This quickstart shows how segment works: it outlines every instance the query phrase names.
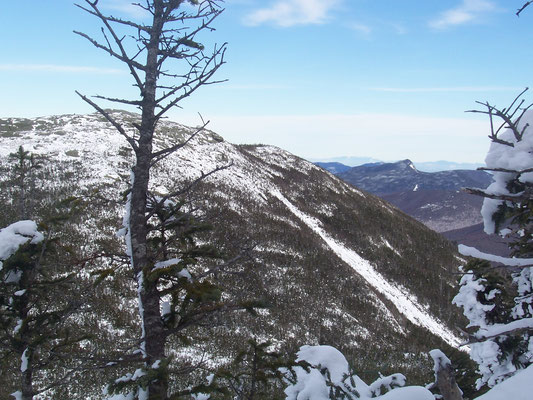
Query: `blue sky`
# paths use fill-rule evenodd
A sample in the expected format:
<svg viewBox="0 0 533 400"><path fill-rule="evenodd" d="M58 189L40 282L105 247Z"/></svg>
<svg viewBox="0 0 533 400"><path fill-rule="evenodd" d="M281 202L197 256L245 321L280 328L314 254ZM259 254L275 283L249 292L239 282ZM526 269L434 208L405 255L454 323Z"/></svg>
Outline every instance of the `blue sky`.
<svg viewBox="0 0 533 400"><path fill-rule="evenodd" d="M225 0L226 10L214 24L217 31L205 37L206 44L228 42L227 62L216 76L229 82L202 89L169 115L172 120L194 125L199 123L198 113L211 121L210 127L232 142L274 144L303 157L366 156L384 160L410 158L415 161L445 160L481 163L488 148L488 124L484 117L463 112L476 107L475 100L489 101L503 107L532 81L533 51L531 47L533 32L533 8L519 18L514 14L524 1L515 0ZM0 59L0 117L93 112L75 93L75 89L89 95L135 96L125 67L72 33L73 29L98 34L97 21L66 0L3 2L0 9L2 52ZM128 18L139 17L126 0L100 0L101 9Z"/></svg>

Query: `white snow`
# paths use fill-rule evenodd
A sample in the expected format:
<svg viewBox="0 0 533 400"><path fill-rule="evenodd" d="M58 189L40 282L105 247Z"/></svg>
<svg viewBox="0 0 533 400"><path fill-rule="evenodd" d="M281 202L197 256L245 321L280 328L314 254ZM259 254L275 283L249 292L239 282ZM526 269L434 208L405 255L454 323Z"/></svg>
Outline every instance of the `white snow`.
<svg viewBox="0 0 533 400"><path fill-rule="evenodd" d="M181 262L181 258L175 258L167 260L164 261L156 262L153 269L155 270L158 269L166 268L166 267L178 264Z"/></svg>
<svg viewBox="0 0 533 400"><path fill-rule="evenodd" d="M171 314L171 306L170 302L166 301L163 301L161 306L162 308L161 312L161 316L164 317L170 314Z"/></svg>
<svg viewBox="0 0 533 400"><path fill-rule="evenodd" d="M129 393L125 395L123 394L117 394L113 395L110 397L106 397L105 400L134 400L134 393Z"/></svg>
<svg viewBox="0 0 533 400"><path fill-rule="evenodd" d="M195 400L208 400L210 399L210 395L209 394L199 393L197 394L193 394L192 397Z"/></svg>
<svg viewBox="0 0 533 400"><path fill-rule="evenodd" d="M14 400L22 400L22 393L21 391L17 391L13 393L10 394L16 399Z"/></svg>
<svg viewBox="0 0 533 400"><path fill-rule="evenodd" d="M494 308L494 304L483 304L478 301L478 293L484 290L483 280L478 278L476 279L473 273L467 273L461 277L459 292L452 301L453 304L463 308L463 312L469 321L468 327L474 326L483 327L487 327L486 317L486 313L490 311Z"/></svg>
<svg viewBox="0 0 533 400"><path fill-rule="evenodd" d="M20 370L21 372L25 372L27 370L28 366L29 359L28 358L27 353L29 349L27 348L26 348L21 357L21 365Z"/></svg>
<svg viewBox="0 0 533 400"><path fill-rule="evenodd" d="M296 375L296 383L290 383L285 391L286 400L330 400L330 385L341 388L347 393L345 399L352 400L360 399L403 400L434 400L433 394L423 387L396 387L405 385L405 377L399 373L386 377L382 377L370 385L361 380L350 368L343 354L334 347L322 345L320 346L302 346L297 354L297 361L305 361L311 365L309 372L300 367L293 368ZM388 390L386 394L380 395L382 389Z"/></svg>
<svg viewBox="0 0 533 400"><path fill-rule="evenodd" d="M385 238L381 238L381 240L384 245L391 250L397 255L401 257L401 254L388 242Z"/></svg>
<svg viewBox="0 0 533 400"><path fill-rule="evenodd" d="M530 365L529 367L493 387L489 392L475 399L476 400L531 400L533 396L532 386L533 378L533 365Z"/></svg>
<svg viewBox="0 0 533 400"><path fill-rule="evenodd" d="M330 236L322 229L318 220L305 214L299 210L291 203L277 190L274 190L270 193L277 198L296 216L324 240L324 241L337 255L367 281L368 284L389 299L402 314L413 323L429 330L440 337L453 347L458 347L461 341L458 337L445 326L445 324L428 314L423 306L404 288L401 289L391 284L380 274L375 269L369 262L361 257L355 252L334 239Z"/></svg>
<svg viewBox="0 0 533 400"><path fill-rule="evenodd" d="M521 171L528 169L533 168L533 157L530 156L533 152L533 135L527 130L520 140L516 138L512 130L508 128L501 132L498 136L498 138L512 144L512 146L505 145L497 142L492 142L485 161L488 168ZM509 191L507 187L507 182L518 175L515 173L495 171L493 174L494 181L485 191L490 194L513 196ZM485 231L488 233L495 233L495 224L492 217L497 208L504 201L485 198L482 210L482 214L484 219ZM517 127L520 132L528 125L533 127L533 110L529 110L524 114ZM519 180L522 182L533 182L533 173L529 172L520 175Z"/></svg>
<svg viewBox="0 0 533 400"><path fill-rule="evenodd" d="M431 392L424 388L419 386L410 386L408 387L403 387L397 388L389 392L382 396L378 397L378 399L385 400L435 400L435 398Z"/></svg>
<svg viewBox="0 0 533 400"><path fill-rule="evenodd" d="M432 359L433 359L434 365L433 370L434 368L435 383L438 379L437 375L440 370L447 367L452 364L451 363L451 362L447 356L439 349L434 349L429 352L429 353Z"/></svg>
<svg viewBox="0 0 533 400"><path fill-rule="evenodd" d="M476 337L481 339L482 338L490 337L505 334L511 331L529 328L533 329L533 318L522 318L524 319L519 319L506 324L493 324L489 326L483 327L476 333Z"/></svg>
<svg viewBox="0 0 533 400"><path fill-rule="evenodd" d="M144 389L140 387L138 389L138 400L148 400L149 398L149 388L145 389Z"/></svg>
<svg viewBox="0 0 533 400"><path fill-rule="evenodd" d="M145 340L146 336L146 332L144 322L144 307L141 295L144 289L144 271L139 271L137 275L137 282L138 304L138 309L140 317L141 323L141 338L140 349L144 357L146 357L146 342Z"/></svg>
<svg viewBox="0 0 533 400"><path fill-rule="evenodd" d="M503 355L495 337L514 331L526 328L533 328L533 318L524 318L515 320L505 324L493 324L488 322L486 314L495 307L495 303L484 304L479 301L480 293L484 292L486 283L485 278L479 278L469 271L461 279L459 292L451 302L463 308L463 312L469 321L468 327L479 327L474 335L480 342L470 343L470 356L478 365L478 371L482 377L477 382L478 389L485 383L492 386L502 381L517 371L511 355ZM528 276L532 268L525 268L519 276L524 278L525 290L531 287ZM519 318L524 315L522 307L519 301L515 315ZM496 295L494 289L485 296L488 301ZM523 359L531 358L533 351L529 350L529 354L524 354Z"/></svg>
<svg viewBox="0 0 533 400"><path fill-rule="evenodd" d="M482 252L475 248L460 244L458 248L459 253L465 256L469 256L477 258L484 260L496 262L501 263L508 266L533 266L533 258L513 258L498 256L491 254Z"/></svg>
<svg viewBox="0 0 533 400"><path fill-rule="evenodd" d="M302 346L297 354L297 361L306 361L313 365L320 365L323 367L327 368L331 375L332 382L337 383L342 382L344 375L348 370L348 363L342 353L332 346L323 345L321 346Z"/></svg>
<svg viewBox="0 0 533 400"><path fill-rule="evenodd" d="M384 389L388 391L392 390L398 387L403 387L406 383L406 377L399 373L388 376L383 376L379 378L369 386L370 391L373 397L381 395L382 390Z"/></svg>
<svg viewBox="0 0 533 400"><path fill-rule="evenodd" d="M17 323L13 331L13 334L16 335L18 333L22 326L23 322L20 318L19 320L18 318Z"/></svg>
<svg viewBox="0 0 533 400"><path fill-rule="evenodd" d="M180 263L182 261L181 258L174 258L168 260L157 262L155 264L153 270L156 270L166 268L170 266L176 265ZM183 277L190 281L192 281L192 276L188 270L187 268L184 268L178 272L177 275L178 278Z"/></svg>
<svg viewBox="0 0 533 400"><path fill-rule="evenodd" d="M20 246L28 242L35 244L44 240L44 235L37 230L37 225L34 221L28 220L22 220L14 223L0 230L0 270L2 269L3 265L2 261L6 260L17 251Z"/></svg>

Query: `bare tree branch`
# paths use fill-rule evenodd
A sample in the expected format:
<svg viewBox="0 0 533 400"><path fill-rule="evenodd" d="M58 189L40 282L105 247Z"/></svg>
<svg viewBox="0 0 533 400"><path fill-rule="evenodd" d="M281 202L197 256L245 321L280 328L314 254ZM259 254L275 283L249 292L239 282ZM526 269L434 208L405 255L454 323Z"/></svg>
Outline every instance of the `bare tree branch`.
<svg viewBox="0 0 533 400"><path fill-rule="evenodd" d="M533 1L527 1L527 2L523 4L521 8L517 10L516 15L519 16L520 16L520 15L525 9L526 8L531 4L533 3Z"/></svg>
<svg viewBox="0 0 533 400"><path fill-rule="evenodd" d="M128 135L122 125L115 120L111 115L111 114L102 108L97 104L88 98L87 96L83 95L77 91L75 91L83 100L89 104L94 108L112 124L122 136L124 136L132 148L136 151L139 150L135 139Z"/></svg>
<svg viewBox="0 0 533 400"><path fill-rule="evenodd" d="M225 165L216 167L207 173L201 172L199 176L185 186L162 197L161 198L146 215L146 219L147 221L158 211L162 209L166 201L172 198L175 198L189 192L196 186L200 183L204 181L208 177L220 171L231 167L234 164L232 163Z"/></svg>
<svg viewBox="0 0 533 400"><path fill-rule="evenodd" d="M472 188L463 188L462 190L467 193L470 194L487 198L506 201L509 201L517 203L526 200L530 198L530 192L526 193L526 192L519 193L515 195L513 194L497 194L489 193L482 189Z"/></svg>
<svg viewBox="0 0 533 400"><path fill-rule="evenodd" d="M108 51L111 55L127 64L131 74L135 80L137 86L143 93L144 87L141 79L136 70L136 68L145 72L145 69L143 65L136 62L128 56L121 39L119 39L113 28L110 24L110 19L102 14L97 7L97 2L85 1L91 6L94 11L94 13L79 5L76 6L98 17L103 23L115 41L120 51L120 55L114 52L111 48L107 48L85 34L77 31L73 32L85 38L98 48Z"/></svg>

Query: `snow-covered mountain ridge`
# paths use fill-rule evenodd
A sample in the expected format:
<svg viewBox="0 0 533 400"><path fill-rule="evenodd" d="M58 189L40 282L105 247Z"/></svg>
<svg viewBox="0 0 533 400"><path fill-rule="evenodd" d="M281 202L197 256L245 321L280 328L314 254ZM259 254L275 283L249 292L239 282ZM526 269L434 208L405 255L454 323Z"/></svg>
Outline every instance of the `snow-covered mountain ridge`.
<svg viewBox="0 0 533 400"><path fill-rule="evenodd" d="M175 154L165 159L152 174L152 189L162 195L221 166L229 166L209 176L191 195L213 218L215 228L213 241L230 253L235 242L256 242L253 265L245 274L225 283L227 293L237 296L244 291L265 299L272 307L258 317L231 320L232 328L221 331L216 339L229 347L251 333L258 337L272 339L281 346L293 347L304 344L327 343L340 347L364 372L393 370L421 352L446 344L457 345L459 340L453 328L459 319L459 311L451 305L458 262L452 246L437 235L374 196L356 189L311 163L273 146L234 146L211 131L203 131ZM44 187L65 185L74 178L77 190L100 188L101 192L118 199L127 186L129 167L133 161L132 153L123 137L97 114L81 116L70 115L32 119L0 119L0 158L4 169L8 163L7 156L21 146L33 153L46 156L54 171L67 171L60 182L54 178L41 182ZM160 125L155 145L160 148L186 139L196 130L164 120ZM131 126L137 115L114 111L115 118ZM122 207L105 210L106 216L120 224ZM97 219L105 213L95 205L91 218ZM9 223L10 215L6 211L1 219L4 225Z"/></svg>

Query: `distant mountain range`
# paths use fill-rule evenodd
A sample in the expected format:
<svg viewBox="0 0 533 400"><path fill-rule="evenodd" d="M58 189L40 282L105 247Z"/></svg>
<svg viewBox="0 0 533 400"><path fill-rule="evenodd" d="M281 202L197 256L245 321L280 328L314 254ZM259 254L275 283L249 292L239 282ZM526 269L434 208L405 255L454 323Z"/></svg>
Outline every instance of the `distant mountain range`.
<svg viewBox="0 0 533 400"><path fill-rule="evenodd" d="M387 164L391 164L391 162L385 162L375 159L367 157L335 157L337 158L319 159L311 159L311 160L325 169L329 170L329 166L340 168L346 168L358 166L366 164L373 164L378 163ZM452 170L473 170L484 165L479 163L462 163L440 160L441 161L423 162L413 162L413 163L419 171L430 172L434 172ZM335 173L331 169L330 172Z"/></svg>
<svg viewBox="0 0 533 400"><path fill-rule="evenodd" d="M377 195L391 203L404 212L420 221L430 228L441 233L450 240L477 247L482 250L504 254L508 253L507 245L500 237L493 235L487 235L483 232L482 219L480 214L483 198L464 193L461 189L467 187L486 188L492 181L492 176L485 171L471 170L453 170L428 173L418 170L410 160L403 160L393 163L371 163L353 167L340 164L318 163L323 167L347 182L359 188Z"/></svg>
<svg viewBox="0 0 533 400"><path fill-rule="evenodd" d="M429 190L459 190L464 187L486 187L492 182L492 176L486 172L474 170L456 170L435 172L431 173L419 171L410 160L403 160L393 163L377 163L367 164L351 168L338 173L338 176L347 182L375 194L380 194L410 191Z"/></svg>

